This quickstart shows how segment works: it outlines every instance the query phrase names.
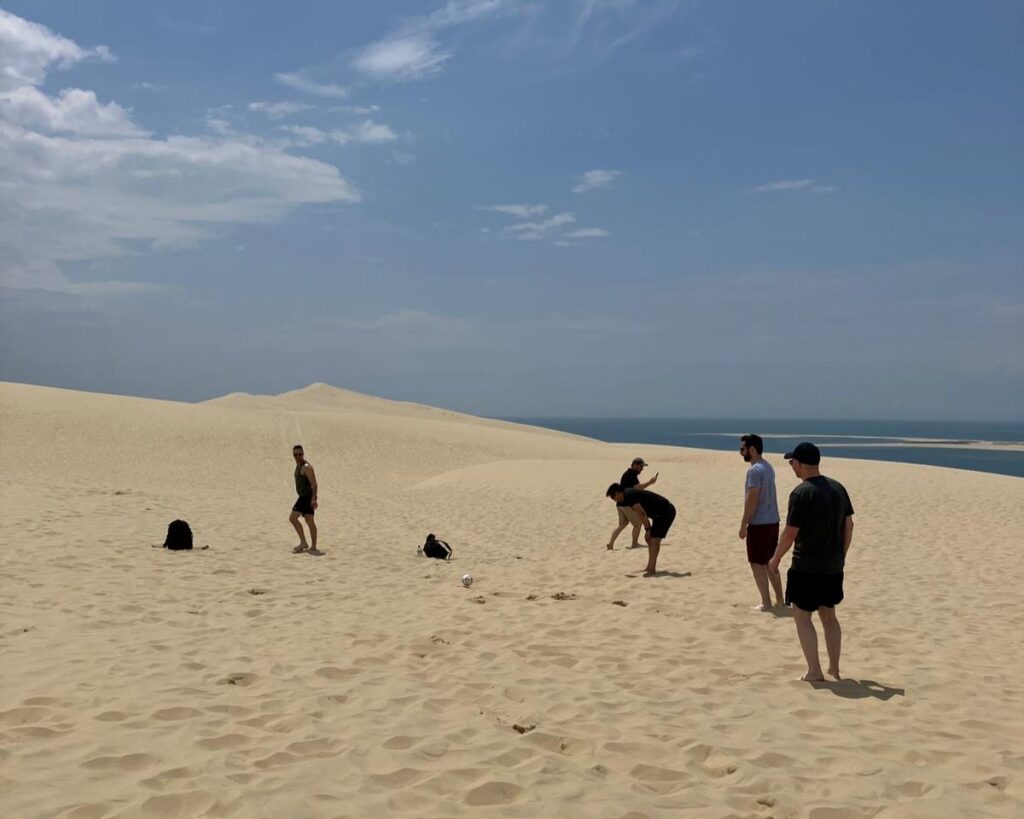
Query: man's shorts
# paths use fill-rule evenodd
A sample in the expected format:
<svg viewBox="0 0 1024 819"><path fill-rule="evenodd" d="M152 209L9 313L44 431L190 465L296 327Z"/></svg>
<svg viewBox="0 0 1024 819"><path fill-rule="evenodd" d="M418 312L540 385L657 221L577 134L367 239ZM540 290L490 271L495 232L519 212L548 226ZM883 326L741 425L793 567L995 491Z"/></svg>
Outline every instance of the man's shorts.
<svg viewBox="0 0 1024 819"><path fill-rule="evenodd" d="M652 519L652 523L650 537L662 539L666 537L671 526L676 516L676 511L674 506L669 505L667 512Z"/></svg>
<svg viewBox="0 0 1024 819"><path fill-rule="evenodd" d="M822 606L833 607L844 599L843 586L844 574L810 574L791 569L787 573L787 583L785 593L785 602L812 613Z"/></svg>
<svg viewBox="0 0 1024 819"><path fill-rule="evenodd" d="M316 513L312 507L312 496L299 496L292 509L293 512L296 512L304 516L312 516Z"/></svg>
<svg viewBox="0 0 1024 819"><path fill-rule="evenodd" d="M746 539L746 550L749 563L763 565L768 563L773 556L778 542L779 532L779 523L771 524L748 525Z"/></svg>

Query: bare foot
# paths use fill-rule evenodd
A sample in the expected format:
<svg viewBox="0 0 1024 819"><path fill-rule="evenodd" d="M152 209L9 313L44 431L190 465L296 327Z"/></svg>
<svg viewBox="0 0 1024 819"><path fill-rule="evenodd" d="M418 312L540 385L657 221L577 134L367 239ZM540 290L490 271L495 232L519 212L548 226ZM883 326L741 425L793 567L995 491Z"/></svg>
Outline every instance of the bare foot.
<svg viewBox="0 0 1024 819"><path fill-rule="evenodd" d="M321 556L325 554L325 552L315 547L308 550L308 554L312 556Z"/></svg>
<svg viewBox="0 0 1024 819"><path fill-rule="evenodd" d="M812 675L811 672L807 672L799 678L799 681L814 682L824 682L824 677L819 671L817 675Z"/></svg>
<svg viewBox="0 0 1024 819"><path fill-rule="evenodd" d="M299 554L304 552L308 550L308 544L299 544L293 548L292 552L295 554Z"/></svg>
<svg viewBox="0 0 1024 819"><path fill-rule="evenodd" d="M613 546L611 545L607 545L606 548L608 550L613 550Z"/></svg>
<svg viewBox="0 0 1024 819"><path fill-rule="evenodd" d="M772 606L769 604L763 604L763 603L753 607L753 610L761 612L766 612L771 610Z"/></svg>
<svg viewBox="0 0 1024 819"><path fill-rule="evenodd" d="M653 570L646 570L642 573L644 577L652 577L656 575L656 572Z"/></svg>
<svg viewBox="0 0 1024 819"><path fill-rule="evenodd" d="M838 668L834 668L830 667L827 672L829 676L830 676L837 680L841 680L842 679Z"/></svg>

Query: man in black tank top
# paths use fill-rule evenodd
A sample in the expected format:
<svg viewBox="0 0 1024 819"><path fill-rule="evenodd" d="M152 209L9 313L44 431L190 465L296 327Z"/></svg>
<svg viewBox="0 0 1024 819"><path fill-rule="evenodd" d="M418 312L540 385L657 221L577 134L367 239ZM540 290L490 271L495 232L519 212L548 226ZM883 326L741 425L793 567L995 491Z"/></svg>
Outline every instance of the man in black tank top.
<svg viewBox="0 0 1024 819"><path fill-rule="evenodd" d="M305 460L303 447L296 444L293 448L293 456L296 465L294 474L296 490L298 498L292 509L289 519L298 534L300 542L293 550L294 554L306 552L312 555L324 554L317 547L317 538L318 532L314 517L317 506L317 481L312 465ZM300 516L304 519L309 529L311 542L307 542L306 536L300 521Z"/></svg>

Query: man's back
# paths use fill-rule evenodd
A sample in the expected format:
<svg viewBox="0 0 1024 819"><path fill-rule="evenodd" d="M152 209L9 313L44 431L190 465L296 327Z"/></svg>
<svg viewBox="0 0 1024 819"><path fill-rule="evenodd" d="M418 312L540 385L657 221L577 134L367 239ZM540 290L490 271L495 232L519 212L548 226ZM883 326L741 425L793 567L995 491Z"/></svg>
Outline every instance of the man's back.
<svg viewBox="0 0 1024 819"><path fill-rule="evenodd" d="M629 506L639 504L650 518L665 514L674 507L666 498L656 493L646 490L631 489L625 492L623 504Z"/></svg>
<svg viewBox="0 0 1024 819"><path fill-rule="evenodd" d="M798 571L814 574L838 574L844 570L843 537L845 519L853 514L853 508L846 490L839 482L825 476L817 475L803 481L790 495L787 525L800 528L795 545L792 568Z"/></svg>

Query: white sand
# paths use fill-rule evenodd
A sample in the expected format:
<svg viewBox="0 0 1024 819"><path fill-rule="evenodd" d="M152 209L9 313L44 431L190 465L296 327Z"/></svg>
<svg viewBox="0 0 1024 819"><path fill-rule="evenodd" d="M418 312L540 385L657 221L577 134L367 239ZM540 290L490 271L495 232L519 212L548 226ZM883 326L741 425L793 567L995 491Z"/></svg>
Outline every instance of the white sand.
<svg viewBox="0 0 1024 819"><path fill-rule="evenodd" d="M0 815L7 817L586 817L947 817L1024 815L1024 689L1022 685L1024 480L929 467L845 460L823 465L851 491L858 521L840 616L844 629L843 684L814 687L794 681L804 668L791 619L750 611L757 598L737 533L744 467L737 454L665 447L614 445L348 393L321 385L278 397L230 396L198 406L2 383L0 397L4 561L0 574ZM604 547L616 513L602 491L640 453L662 474L656 488L681 510L653 580L629 576L645 562L641 553ZM291 555L292 443L301 442L320 479L322 558ZM207 551L174 554L154 548L175 516L187 519ZM415 557L416 547L430 530L453 543L457 559L449 564ZM782 498L795 482L787 467L777 469ZM477 579L467 591L457 581L467 571Z"/></svg>

